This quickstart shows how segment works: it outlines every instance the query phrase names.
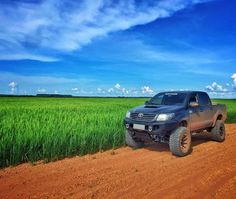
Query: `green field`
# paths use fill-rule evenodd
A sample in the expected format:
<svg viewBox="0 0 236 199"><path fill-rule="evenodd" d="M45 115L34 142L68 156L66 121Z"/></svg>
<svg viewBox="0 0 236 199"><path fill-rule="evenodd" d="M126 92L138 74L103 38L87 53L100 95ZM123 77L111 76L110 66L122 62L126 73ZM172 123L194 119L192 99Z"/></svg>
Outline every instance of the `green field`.
<svg viewBox="0 0 236 199"><path fill-rule="evenodd" d="M76 155L81 155L118 147L124 145L123 120L125 114L127 110L133 107L144 103L148 99L140 98L48 98L2 97L0 100L0 167L14 165L23 162L33 162L42 159L46 161L56 160L65 157ZM217 102L226 104L228 109L228 123L232 123L236 122L236 100L214 100Z"/></svg>

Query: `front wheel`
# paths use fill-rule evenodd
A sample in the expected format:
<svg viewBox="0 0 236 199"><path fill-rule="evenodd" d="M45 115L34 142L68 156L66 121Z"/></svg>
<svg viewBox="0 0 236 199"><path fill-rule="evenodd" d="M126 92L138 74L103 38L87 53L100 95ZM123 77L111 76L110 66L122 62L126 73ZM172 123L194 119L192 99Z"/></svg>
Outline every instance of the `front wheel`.
<svg viewBox="0 0 236 199"><path fill-rule="evenodd" d="M186 127L179 127L173 132L172 133L170 136L169 142L169 146L171 151L174 155L182 157L187 155L188 154L189 154L191 146L191 135L190 131L188 131Z"/></svg>
<svg viewBox="0 0 236 199"><path fill-rule="evenodd" d="M210 133L212 134L213 138L213 140L220 142L223 142L225 139L225 128L224 124L221 120L217 120L215 126L211 129Z"/></svg>
<svg viewBox="0 0 236 199"><path fill-rule="evenodd" d="M142 141L138 141L134 139L131 135L131 132L128 130L126 130L125 133L125 140L127 145L134 148L140 148L144 146L144 143Z"/></svg>

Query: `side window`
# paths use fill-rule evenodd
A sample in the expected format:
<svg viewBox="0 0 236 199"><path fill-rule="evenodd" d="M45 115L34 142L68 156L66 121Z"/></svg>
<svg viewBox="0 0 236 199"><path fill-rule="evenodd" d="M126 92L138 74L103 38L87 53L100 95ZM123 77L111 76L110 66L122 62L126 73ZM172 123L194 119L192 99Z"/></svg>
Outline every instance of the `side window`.
<svg viewBox="0 0 236 199"><path fill-rule="evenodd" d="M196 95L192 95L189 100L189 104L192 102L198 102Z"/></svg>
<svg viewBox="0 0 236 199"><path fill-rule="evenodd" d="M205 93L200 93L198 94L199 104L202 106L206 106L210 105L210 100L207 94Z"/></svg>

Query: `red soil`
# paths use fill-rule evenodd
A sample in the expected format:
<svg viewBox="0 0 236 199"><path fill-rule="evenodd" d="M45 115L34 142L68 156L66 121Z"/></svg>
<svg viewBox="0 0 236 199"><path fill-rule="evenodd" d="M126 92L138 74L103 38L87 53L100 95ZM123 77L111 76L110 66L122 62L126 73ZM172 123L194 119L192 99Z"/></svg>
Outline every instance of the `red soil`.
<svg viewBox="0 0 236 199"><path fill-rule="evenodd" d="M216 198L236 198L236 124L226 125L227 135L225 142L219 143L210 140L209 135L203 134L195 135L192 142L193 150L191 154L182 158L172 156L167 145L161 144L150 144L146 147L142 149L136 150L126 147L115 150L82 157L76 157L46 164L39 163L35 166L29 164L25 164L0 170L0 199L9 198L15 199L20 198L114 198Z"/></svg>

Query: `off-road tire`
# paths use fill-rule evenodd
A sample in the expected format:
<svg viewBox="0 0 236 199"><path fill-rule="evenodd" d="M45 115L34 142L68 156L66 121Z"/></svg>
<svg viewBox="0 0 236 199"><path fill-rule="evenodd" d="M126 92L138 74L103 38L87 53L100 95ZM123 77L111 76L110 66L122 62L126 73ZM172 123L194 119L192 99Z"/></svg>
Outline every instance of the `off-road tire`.
<svg viewBox="0 0 236 199"><path fill-rule="evenodd" d="M189 130L185 127L179 127L175 130L174 130L170 136L169 141L169 146L171 151L174 155L182 157L185 156L190 153L191 145L191 134Z"/></svg>
<svg viewBox="0 0 236 199"><path fill-rule="evenodd" d="M131 132L128 130L126 130L125 133L125 141L127 145L133 148L140 148L144 146L144 143L141 141L137 141L131 136Z"/></svg>
<svg viewBox="0 0 236 199"><path fill-rule="evenodd" d="M219 142L223 142L225 139L225 128L224 124L221 120L217 120L214 127L212 128L210 132L212 135L212 139Z"/></svg>

